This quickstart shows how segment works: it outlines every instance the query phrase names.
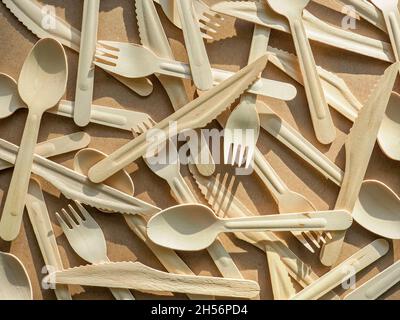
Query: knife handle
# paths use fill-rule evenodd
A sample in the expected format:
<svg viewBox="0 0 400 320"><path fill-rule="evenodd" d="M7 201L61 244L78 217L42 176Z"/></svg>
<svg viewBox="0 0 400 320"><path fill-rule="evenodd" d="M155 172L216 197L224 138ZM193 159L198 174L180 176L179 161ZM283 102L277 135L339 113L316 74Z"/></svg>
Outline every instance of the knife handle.
<svg viewBox="0 0 400 320"><path fill-rule="evenodd" d="M80 50L75 98L74 121L79 126L85 126L89 124L90 120L90 109L93 97L94 79L94 70L95 70L93 62L96 48L98 23L100 0L84 0L83 15Z"/></svg>

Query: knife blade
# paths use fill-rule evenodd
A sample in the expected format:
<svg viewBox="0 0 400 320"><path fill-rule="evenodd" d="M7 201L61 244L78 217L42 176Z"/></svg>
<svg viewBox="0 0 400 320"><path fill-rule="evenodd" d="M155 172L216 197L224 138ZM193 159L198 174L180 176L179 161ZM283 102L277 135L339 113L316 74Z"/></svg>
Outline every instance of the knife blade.
<svg viewBox="0 0 400 320"><path fill-rule="evenodd" d="M390 62L394 62L395 60L391 45L388 43L344 30L326 23L316 17L304 9L303 20L308 38L319 42L325 44L385 61ZM284 17L277 14L265 4L260 2L246 1L223 1L216 4L211 7L213 11L254 23L267 27L288 33L290 32L288 22Z"/></svg>
<svg viewBox="0 0 400 320"><path fill-rule="evenodd" d="M396 63L388 67L369 98L366 104L361 110L348 136L345 144L346 158L345 172L341 188L335 205L335 209L343 209L352 212L358 197L362 182L366 173L370 159L377 137L378 132L385 113L398 72L400 63ZM332 232L332 239L328 239L322 248L320 255L321 263L327 266L331 266L336 262L340 255L346 232L342 231L340 232Z"/></svg>
<svg viewBox="0 0 400 320"><path fill-rule="evenodd" d="M160 209L146 202L117 190L103 184L93 184L84 176L66 167L37 155L35 155L32 170L33 173L43 178L59 190L69 199L76 200L82 203L101 210L107 210L113 212L118 212L128 214L133 214L152 215L160 210ZM19 147L7 141L0 139L0 159L4 160L14 165Z"/></svg>
<svg viewBox="0 0 400 320"><path fill-rule="evenodd" d="M227 80L216 86L160 122L152 128L157 129L153 133L157 132L157 144L163 143L173 135L175 135L183 130L201 128L205 126L230 106L257 78L266 65L267 59L266 55L241 70ZM121 169L137 159L145 155L152 143L149 140L147 134L142 134L113 153L103 160L94 165L89 171L89 179L94 183L103 181ZM170 126L171 121L176 123L176 129L175 133L171 133Z"/></svg>
<svg viewBox="0 0 400 320"><path fill-rule="evenodd" d="M80 36L80 31L73 27L55 15L51 17L55 24L55 28L51 28L45 29L42 24L45 12L40 4L34 0L1 0L5 5L18 20L33 33L40 38L54 38L64 45L79 53L81 34ZM143 97L152 94L153 86L150 80L146 78L132 79L125 78L111 73L110 74L115 78L132 90Z"/></svg>

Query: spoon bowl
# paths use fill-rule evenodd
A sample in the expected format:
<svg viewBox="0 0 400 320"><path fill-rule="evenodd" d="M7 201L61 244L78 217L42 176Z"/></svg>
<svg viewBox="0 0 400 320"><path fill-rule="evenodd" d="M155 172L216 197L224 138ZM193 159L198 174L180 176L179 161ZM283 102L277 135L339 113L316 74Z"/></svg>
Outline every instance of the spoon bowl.
<svg viewBox="0 0 400 320"><path fill-rule="evenodd" d="M95 164L107 157L107 154L104 153L95 149L87 148L81 150L77 152L74 158L74 170L83 175L87 175L90 168ZM104 182L107 185L127 194L132 195L134 194L134 185L132 180L126 170L121 170L116 173L109 178Z"/></svg>
<svg viewBox="0 0 400 320"><path fill-rule="evenodd" d="M68 73L67 62L65 52L61 44L57 41L49 38L46 38L38 41L27 58L22 68L18 82L18 91L21 98L30 109L34 109L35 112L43 112L57 104L65 92L66 88Z"/></svg>
<svg viewBox="0 0 400 320"><path fill-rule="evenodd" d="M366 229L380 236L391 239L400 239L400 198L387 186L381 182L374 180L366 180L363 183L356 203L352 215L355 221Z"/></svg>
<svg viewBox="0 0 400 320"><path fill-rule="evenodd" d="M219 226L219 220L211 209L204 205L198 204L182 204L165 209L150 219L147 231L149 238L154 242L168 248L178 248L185 251L194 250L198 248L203 249L209 247L214 241L221 229Z"/></svg>
<svg viewBox="0 0 400 320"><path fill-rule="evenodd" d="M311 0L301 0L291 1L290 4L289 9L287 1L277 0L268 0L267 2L270 7L276 12L282 15L286 16L291 14L295 12L299 12L303 10L308 4Z"/></svg>
<svg viewBox="0 0 400 320"><path fill-rule="evenodd" d="M26 271L24 266L18 258L11 254L0 252L0 300L32 300L33 298L31 282Z"/></svg>
<svg viewBox="0 0 400 320"><path fill-rule="evenodd" d="M17 83L13 78L3 73L0 73L0 120L8 117L14 113L17 110L26 107L24 103L21 99L18 92Z"/></svg>
<svg viewBox="0 0 400 320"><path fill-rule="evenodd" d="M397 92L392 92L388 105L386 109L385 115L380 128L378 135L378 143L381 149L387 157L393 160L400 161L400 96Z"/></svg>

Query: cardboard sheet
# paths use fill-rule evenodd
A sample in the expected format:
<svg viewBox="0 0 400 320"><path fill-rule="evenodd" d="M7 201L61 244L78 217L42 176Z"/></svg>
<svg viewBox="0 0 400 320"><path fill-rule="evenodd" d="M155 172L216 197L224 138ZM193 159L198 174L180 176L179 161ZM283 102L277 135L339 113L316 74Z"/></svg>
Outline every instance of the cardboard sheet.
<svg viewBox="0 0 400 320"><path fill-rule="evenodd" d="M291 189L304 195L320 210L333 208L339 189L263 130L258 143L261 151ZM303 88L269 64L264 73L265 77L289 82L297 86L298 92L296 99L287 103L271 99L261 98L339 166L344 169L344 153L343 144L351 126L350 122L333 110L332 114L337 130L337 138L331 146L323 146L316 141L313 131ZM356 54L313 42L312 47L317 63L343 78L361 102L365 102L375 83L388 64ZM173 112L166 93L155 77L150 77L154 84L154 93L146 98L140 97L97 68L93 103L111 107L148 112L157 122ZM89 210L103 229L107 241L109 258L113 261L137 260L156 269L165 270L152 253L130 230L119 214L101 213L93 208ZM246 65L253 29L252 24L227 17L219 36L226 39L206 44L212 66L234 71ZM28 30L0 2L0 71L17 79L24 60L32 46L38 39ZM99 39L139 43L133 0L102 0L100 10ZM56 299L52 290L42 290L40 285L44 263L27 214L25 214L21 233L17 239L10 244L0 240L0 250L13 253L20 258L28 270L33 286L35 299ZM245 278L258 281L261 288L261 299L273 299L265 254L254 247L231 236L222 236L223 241ZM135 196L164 208L176 204L166 183L151 173L142 160L138 160L127 168L135 184ZM233 192L252 210L260 214L277 213L277 207L272 197L255 175L236 178ZM68 202L53 186L41 180L65 268L85 264L72 250L55 219L54 212L67 206ZM366 178L382 180L400 195L400 165L386 157L376 144ZM90 147L110 153L131 139L130 133L94 125L82 129L92 136ZM41 127L39 141L79 131L72 120L45 114ZM54 6L58 15L76 28L80 29L82 13L82 1L44 0L40 3ZM0 121L0 137L19 145L27 112L19 109L13 116ZM378 237L354 223L347 235L341 258L342 261L360 248ZM343 6L334 0L317 0L309 5L309 10L325 21L340 26L343 15L340 13ZM220 276L207 251L196 253L179 253L196 274ZM399 241L392 243L390 252L386 256L357 275L357 284L361 284L400 258ZM184 48L182 32L171 24L157 7L177 60L187 61L187 55ZM289 234L282 235L294 251L320 275L328 271L319 262L318 255L310 253ZM112 299L110 292L104 288L77 287L70 287L74 299ZM66 48L69 65L69 79L66 99L74 100L78 55ZM291 36L273 30L269 45L294 52ZM388 41L388 37L364 21L357 20L355 32ZM2 210L12 173L11 169L0 173L0 193ZM53 158L57 162L72 168L73 153ZM400 299L400 283L384 295L382 299ZM182 173L195 191L201 196L188 172L183 166ZM135 291L135 296L139 299L161 297ZM185 82L190 98L195 94L191 82ZM182 295L173 295L166 293L164 298L186 298ZM336 292L342 296L345 291L337 287ZM212 4L218 0L207 0Z"/></svg>

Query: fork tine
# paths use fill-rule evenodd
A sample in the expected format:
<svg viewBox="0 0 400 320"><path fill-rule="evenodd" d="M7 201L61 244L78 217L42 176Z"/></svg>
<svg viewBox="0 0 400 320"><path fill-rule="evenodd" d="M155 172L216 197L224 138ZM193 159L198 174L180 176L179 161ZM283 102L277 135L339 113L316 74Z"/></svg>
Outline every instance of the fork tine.
<svg viewBox="0 0 400 320"><path fill-rule="evenodd" d="M79 202L75 200L74 202L81 213L85 219L85 221L88 221L95 222L94 218L93 218L83 205Z"/></svg>
<svg viewBox="0 0 400 320"><path fill-rule="evenodd" d="M82 223L82 218L78 213L72 206L71 204L68 204L68 207L70 211L76 220L78 224L78 225Z"/></svg>
<svg viewBox="0 0 400 320"><path fill-rule="evenodd" d="M76 227L77 225L77 224L72 218L68 212L63 208L62 207L61 211L64 217L67 220L64 220L64 221L68 220L67 221L70 223L71 227Z"/></svg>
<svg viewBox="0 0 400 320"><path fill-rule="evenodd" d="M200 29L201 29L208 32L215 33L213 34L217 33L217 30L216 30L210 26L200 21L199 24L200 25Z"/></svg>
<svg viewBox="0 0 400 320"><path fill-rule="evenodd" d="M118 57L118 52L116 51L110 50L103 47L97 47L96 50L96 54L100 53L104 55L109 55L114 57Z"/></svg>
<svg viewBox="0 0 400 320"><path fill-rule="evenodd" d="M120 48L118 43L117 42L109 41L99 40L98 43L105 47L107 47L107 48L117 52L120 51Z"/></svg>
<svg viewBox="0 0 400 320"><path fill-rule="evenodd" d="M296 238L301 242L303 246L307 248L310 252L315 253L315 251L314 249L304 237L300 232L293 233Z"/></svg>
<svg viewBox="0 0 400 320"><path fill-rule="evenodd" d="M96 59L101 60L108 63L116 65L116 64L118 57L117 55L116 58L108 56L102 55L98 55L96 51L95 57ZM94 61L97 62L99 61Z"/></svg>
<svg viewBox="0 0 400 320"><path fill-rule="evenodd" d="M214 37L211 36L206 33L202 32L201 31L202 37L203 39L211 41L212 40L214 40Z"/></svg>
<svg viewBox="0 0 400 320"><path fill-rule="evenodd" d="M245 156L247 148L245 146L239 145L239 149L238 160L237 164L240 168L242 164L244 159L245 159Z"/></svg>
<svg viewBox="0 0 400 320"><path fill-rule="evenodd" d="M233 166L234 165L237 158L239 145L238 144L234 142L233 145L232 150L232 154L231 163L229 163Z"/></svg>
<svg viewBox="0 0 400 320"><path fill-rule="evenodd" d="M64 220L58 212L55 213L56 217L56 218L64 233L68 232L71 228Z"/></svg>
<svg viewBox="0 0 400 320"><path fill-rule="evenodd" d="M315 237L311 232L304 232L304 233L317 248L320 248L320 245L318 241Z"/></svg>
<svg viewBox="0 0 400 320"><path fill-rule="evenodd" d="M248 147L248 151L247 152L245 168L248 169L252 163L254 155L254 149L253 145L250 147Z"/></svg>

